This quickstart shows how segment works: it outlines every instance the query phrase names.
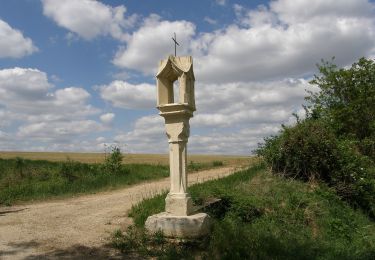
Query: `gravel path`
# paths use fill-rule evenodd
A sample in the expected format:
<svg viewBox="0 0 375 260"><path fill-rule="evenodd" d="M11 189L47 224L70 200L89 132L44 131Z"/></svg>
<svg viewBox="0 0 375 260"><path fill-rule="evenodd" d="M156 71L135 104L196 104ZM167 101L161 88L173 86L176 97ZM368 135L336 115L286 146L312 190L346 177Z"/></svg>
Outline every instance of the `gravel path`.
<svg viewBox="0 0 375 260"><path fill-rule="evenodd" d="M132 223L131 218L127 217L128 210L135 204L145 198L151 197L169 189L169 177L162 180L139 184L122 189L108 192L104 192L65 199L8 207L0 207L0 259L111 259L122 258L117 253L106 245L109 235L116 229L124 229ZM206 181L211 179L220 178L231 174L237 170L233 167L223 167L189 174L189 184Z"/></svg>

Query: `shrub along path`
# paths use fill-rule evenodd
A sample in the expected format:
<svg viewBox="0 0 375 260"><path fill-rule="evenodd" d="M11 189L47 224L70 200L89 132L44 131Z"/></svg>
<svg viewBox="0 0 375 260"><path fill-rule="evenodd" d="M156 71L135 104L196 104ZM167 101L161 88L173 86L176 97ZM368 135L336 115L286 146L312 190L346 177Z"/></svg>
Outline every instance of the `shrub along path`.
<svg viewBox="0 0 375 260"><path fill-rule="evenodd" d="M132 220L126 215L132 205L144 199L166 191L169 187L169 177L158 181L139 184L121 190L81 196L73 198L7 207L0 207L0 259L58 259L62 258L77 259L88 258L93 259L116 258L115 252L105 245L108 236L115 230L130 225ZM234 167L223 167L189 174L189 184L206 181L212 179L228 176L238 170Z"/></svg>

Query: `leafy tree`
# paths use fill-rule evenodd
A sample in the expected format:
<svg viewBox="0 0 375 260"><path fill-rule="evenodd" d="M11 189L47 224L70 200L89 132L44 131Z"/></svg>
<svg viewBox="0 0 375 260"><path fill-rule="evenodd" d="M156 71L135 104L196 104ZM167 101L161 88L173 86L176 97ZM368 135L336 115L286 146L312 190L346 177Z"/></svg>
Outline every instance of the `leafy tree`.
<svg viewBox="0 0 375 260"><path fill-rule="evenodd" d="M310 83L319 87L320 91L316 93L309 92L310 96L306 98L310 103L308 110L308 115L314 118L321 118L330 124L340 138L347 138L358 141L358 147L362 153L370 157L375 161L375 63L372 59L361 58L349 68L339 68L331 62L323 62L319 67L320 75L316 75Z"/></svg>

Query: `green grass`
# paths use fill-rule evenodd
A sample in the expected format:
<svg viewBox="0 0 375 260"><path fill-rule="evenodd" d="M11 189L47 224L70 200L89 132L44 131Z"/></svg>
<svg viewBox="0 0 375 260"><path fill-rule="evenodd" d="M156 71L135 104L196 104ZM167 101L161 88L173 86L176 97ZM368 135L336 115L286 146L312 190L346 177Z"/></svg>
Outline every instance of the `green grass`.
<svg viewBox="0 0 375 260"><path fill-rule="evenodd" d="M209 162L198 162L190 161L187 165L187 170L190 172L194 171L198 171L205 170L217 167L221 167L224 166L224 162L216 160Z"/></svg>
<svg viewBox="0 0 375 260"><path fill-rule="evenodd" d="M0 159L0 204L7 205L22 201L51 198L62 196L106 190L133 184L148 180L161 178L169 176L169 170L167 166L161 165L134 164L122 165L118 172L109 172L103 164L91 164L81 163L69 160L64 162L53 162L41 160L28 160L20 158L14 159Z"/></svg>
<svg viewBox="0 0 375 260"><path fill-rule="evenodd" d="M127 253L138 248L137 254L149 255L164 259L183 258L187 259L199 256L205 259L375 259L375 224L362 212L354 210L325 185L317 183L305 183L270 174L261 164L244 171L240 172L226 178L192 186L190 192L195 202L199 203L211 197L221 198L221 203L205 210L215 219L211 236L193 244L170 244L165 240L160 239L160 234L148 235L143 228L144 222L149 215L163 211L165 194L146 200L132 208L130 214L134 219L135 224L125 233L117 232L114 236L112 241L114 246ZM129 248L129 242L134 244Z"/></svg>

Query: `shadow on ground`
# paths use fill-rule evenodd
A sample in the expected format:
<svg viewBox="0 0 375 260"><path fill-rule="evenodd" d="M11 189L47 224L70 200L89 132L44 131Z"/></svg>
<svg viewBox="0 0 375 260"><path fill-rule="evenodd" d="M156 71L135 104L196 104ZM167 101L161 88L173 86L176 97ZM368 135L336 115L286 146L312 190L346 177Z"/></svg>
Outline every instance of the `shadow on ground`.
<svg viewBox="0 0 375 260"><path fill-rule="evenodd" d="M43 253L35 253L34 249L39 247L41 243L31 241L24 243L9 243L7 246L10 248L0 252L0 260L3 257L7 259L41 260L48 259L48 260L63 259L81 260L82 259L94 259L92 260L101 259L129 259L134 260L143 259L136 255L125 255L120 253L112 248L108 246L98 247L89 247L80 245L76 245L68 248L51 250L47 252Z"/></svg>
<svg viewBox="0 0 375 260"><path fill-rule="evenodd" d="M2 259L2 257L6 257L10 258L12 257L16 258L17 255L23 254L29 250L33 250L31 249L39 246L39 243L38 243L34 241L28 241L30 242L14 243L8 243L7 245L7 249L3 250L0 251L0 259Z"/></svg>
<svg viewBox="0 0 375 260"><path fill-rule="evenodd" d="M25 210L29 209L27 208L23 208L19 209L14 209L4 210L0 210L0 216L5 216L7 214L11 213L15 213Z"/></svg>

